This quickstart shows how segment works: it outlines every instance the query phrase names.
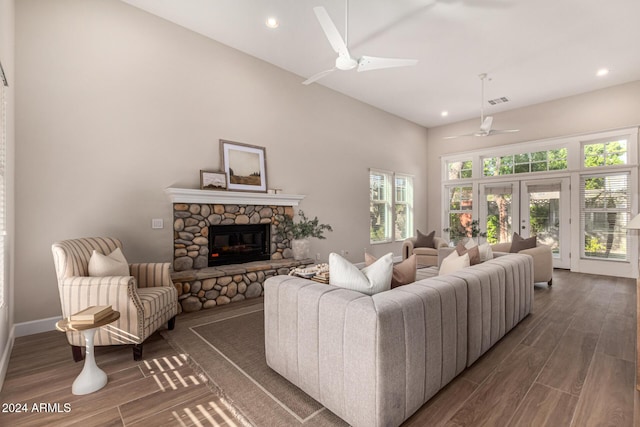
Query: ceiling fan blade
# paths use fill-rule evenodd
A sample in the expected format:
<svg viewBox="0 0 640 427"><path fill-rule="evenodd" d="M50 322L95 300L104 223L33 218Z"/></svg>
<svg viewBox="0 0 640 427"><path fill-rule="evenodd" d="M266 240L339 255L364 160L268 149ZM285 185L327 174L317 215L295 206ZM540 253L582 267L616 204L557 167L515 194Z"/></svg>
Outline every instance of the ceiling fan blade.
<svg viewBox="0 0 640 427"><path fill-rule="evenodd" d="M464 134L460 135L450 136L443 137L443 139L453 139L461 137L474 136L475 136L475 133L470 133L468 134Z"/></svg>
<svg viewBox="0 0 640 427"><path fill-rule="evenodd" d="M480 127L480 131L484 133L488 133L492 131L491 130L493 118L492 116L487 116L482 123Z"/></svg>
<svg viewBox="0 0 640 427"><path fill-rule="evenodd" d="M517 129L508 129L506 130L492 130L490 131L490 135L498 134L502 134L519 132L521 130Z"/></svg>
<svg viewBox="0 0 640 427"><path fill-rule="evenodd" d="M418 60L412 59L381 58L379 57L362 56L358 62L358 66L357 71L359 72L380 69L398 67L408 66L412 66L417 64Z"/></svg>
<svg viewBox="0 0 640 427"><path fill-rule="evenodd" d="M334 68L320 72L314 75L308 79L301 84L308 85L314 82L327 75L336 70L335 66Z"/></svg>
<svg viewBox="0 0 640 427"><path fill-rule="evenodd" d="M324 7L318 6L313 9L320 24L327 38L335 52L344 57L350 57L347 47L342 37Z"/></svg>

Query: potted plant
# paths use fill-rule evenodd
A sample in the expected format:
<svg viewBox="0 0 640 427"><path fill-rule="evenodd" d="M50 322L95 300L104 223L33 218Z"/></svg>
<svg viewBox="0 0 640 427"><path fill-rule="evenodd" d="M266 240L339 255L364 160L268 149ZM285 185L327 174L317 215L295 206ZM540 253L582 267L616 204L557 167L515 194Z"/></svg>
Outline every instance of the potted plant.
<svg viewBox="0 0 640 427"><path fill-rule="evenodd" d="M331 225L319 223L317 216L312 219L307 218L303 211L298 210L299 221L295 223L291 217L285 216L276 229L278 234L282 239L287 238L291 239L291 246L293 253L294 259L299 260L304 259L309 257L310 242L310 238L313 237L320 239L325 239L324 231L333 231Z"/></svg>
<svg viewBox="0 0 640 427"><path fill-rule="evenodd" d="M457 227L449 227L442 230L449 233L449 238L451 242L456 242L462 239L469 238L486 237L488 233L481 231L478 220L473 220L465 226L458 224Z"/></svg>

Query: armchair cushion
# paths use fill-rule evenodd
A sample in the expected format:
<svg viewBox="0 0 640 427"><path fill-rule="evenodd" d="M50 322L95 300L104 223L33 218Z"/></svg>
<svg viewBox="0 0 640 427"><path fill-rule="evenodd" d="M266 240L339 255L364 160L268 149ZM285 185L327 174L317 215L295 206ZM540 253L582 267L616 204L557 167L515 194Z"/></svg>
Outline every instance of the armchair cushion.
<svg viewBox="0 0 640 427"><path fill-rule="evenodd" d="M418 230L416 230L416 236L414 244L414 248L435 248L434 241L435 233L435 229L430 233L426 235L422 233Z"/></svg>
<svg viewBox="0 0 640 427"><path fill-rule="evenodd" d="M107 256L94 250L89 261L88 268L89 276L95 277L114 276L129 276L129 266L120 248L117 248Z"/></svg>

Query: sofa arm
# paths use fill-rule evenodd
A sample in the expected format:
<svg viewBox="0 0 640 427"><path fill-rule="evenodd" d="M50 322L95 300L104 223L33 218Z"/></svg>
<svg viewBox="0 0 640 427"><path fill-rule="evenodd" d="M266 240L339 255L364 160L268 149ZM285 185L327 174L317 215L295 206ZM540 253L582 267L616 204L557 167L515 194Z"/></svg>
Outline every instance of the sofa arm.
<svg viewBox="0 0 640 427"><path fill-rule="evenodd" d="M553 257L551 248L546 245L538 245L536 247L519 251L520 254L526 254L533 257L534 265L534 283L545 282L549 282L552 280L553 268Z"/></svg>
<svg viewBox="0 0 640 427"><path fill-rule="evenodd" d="M403 243L402 250L402 260L406 259L413 254L413 251L415 243L415 238L408 238L410 239L406 239Z"/></svg>
<svg viewBox="0 0 640 427"><path fill-rule="evenodd" d="M450 245L449 244L445 238L435 236L434 239L434 247L437 249L444 247L448 247Z"/></svg>
<svg viewBox="0 0 640 427"><path fill-rule="evenodd" d="M74 276L61 279L59 286L60 296L62 305L63 317L68 317L75 313L92 305L112 305L114 310L121 311L124 305L133 304L136 312L143 313L142 305L135 290L136 288L136 279L132 276L87 277L85 276ZM115 304L116 300L121 306Z"/></svg>
<svg viewBox="0 0 640 427"><path fill-rule="evenodd" d="M511 242L506 242L502 243L499 243L491 245L491 248L493 252L500 252L509 253L510 251L511 246Z"/></svg>
<svg viewBox="0 0 640 427"><path fill-rule="evenodd" d="M129 264L131 276L134 276L137 281L137 286L141 288L167 286L173 286L170 274L170 263L135 263Z"/></svg>

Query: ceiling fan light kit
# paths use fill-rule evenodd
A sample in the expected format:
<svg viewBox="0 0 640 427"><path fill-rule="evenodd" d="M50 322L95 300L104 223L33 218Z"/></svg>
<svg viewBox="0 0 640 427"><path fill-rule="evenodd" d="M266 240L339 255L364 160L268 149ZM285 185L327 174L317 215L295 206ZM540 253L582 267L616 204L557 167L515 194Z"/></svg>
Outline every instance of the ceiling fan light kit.
<svg viewBox="0 0 640 427"><path fill-rule="evenodd" d="M413 59L379 58L380 57L363 56L358 59L353 58L350 54L347 47L348 39L348 0L347 0L345 11L345 38L343 39L324 7L320 6L313 8L314 12L329 42L333 49L338 55L335 61L335 67L318 73L303 82L304 85L308 85L314 82L336 70L347 71L357 68L358 72L368 71L387 68L402 67L416 65L418 61Z"/></svg>

